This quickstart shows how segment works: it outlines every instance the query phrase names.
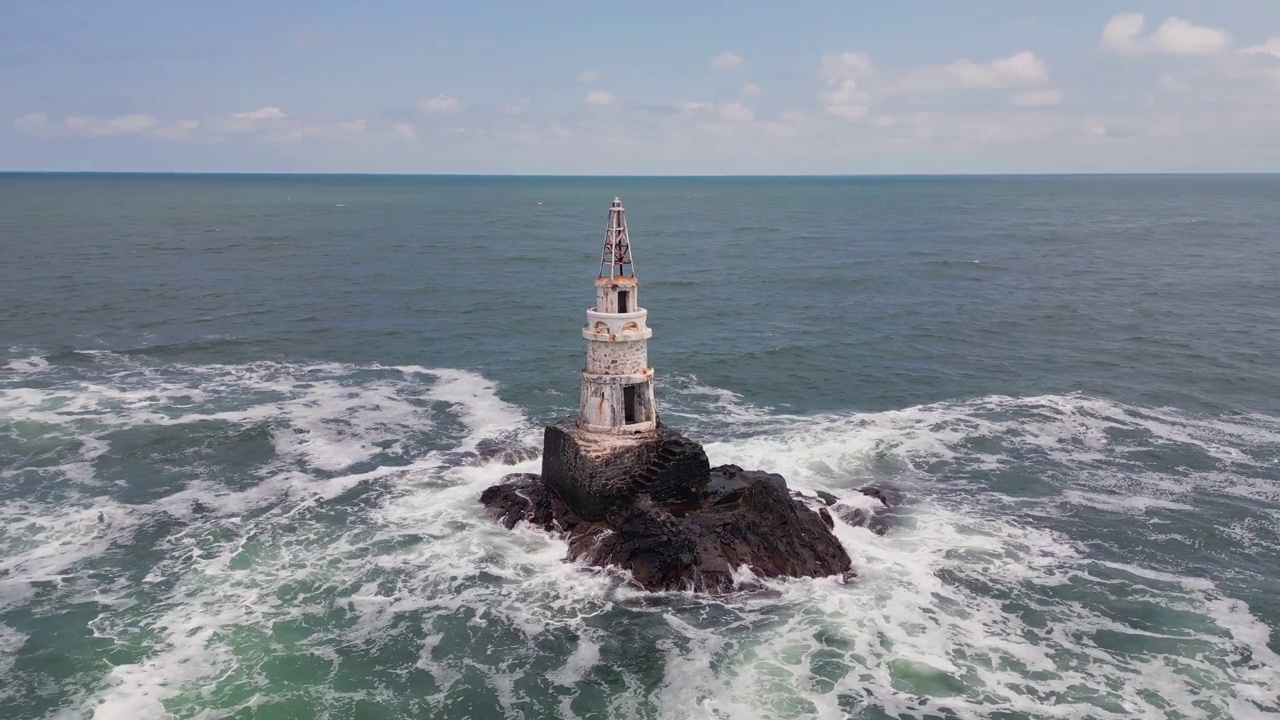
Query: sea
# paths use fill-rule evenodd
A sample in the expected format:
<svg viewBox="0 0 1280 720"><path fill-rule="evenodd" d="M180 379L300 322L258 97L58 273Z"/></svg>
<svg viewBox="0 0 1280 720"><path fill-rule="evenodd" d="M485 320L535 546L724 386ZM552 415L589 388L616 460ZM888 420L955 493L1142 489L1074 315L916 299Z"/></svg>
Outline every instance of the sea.
<svg viewBox="0 0 1280 720"><path fill-rule="evenodd" d="M620 178L9 173L0 180L0 719L290 718L1023 719L1280 719L1280 176ZM640 592L622 574L569 564L563 540L531 528L502 529L478 505L480 492L509 472L538 471L538 459L511 466L478 462L476 450L490 441L539 447L544 424L574 413L585 352L581 335L613 197L626 207L662 421L704 444L712 461L781 473L794 488L852 498L867 484L897 488L907 500L885 535L837 523L858 577L753 581L729 596Z"/></svg>

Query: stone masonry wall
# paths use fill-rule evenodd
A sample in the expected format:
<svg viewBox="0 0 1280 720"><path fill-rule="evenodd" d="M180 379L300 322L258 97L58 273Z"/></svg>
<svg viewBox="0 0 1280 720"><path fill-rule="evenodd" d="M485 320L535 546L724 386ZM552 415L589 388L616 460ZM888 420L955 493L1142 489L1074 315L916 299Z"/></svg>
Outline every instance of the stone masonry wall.
<svg viewBox="0 0 1280 720"><path fill-rule="evenodd" d="M647 340L611 343L591 341L587 341L587 372L605 374L633 374L641 372L647 365Z"/></svg>
<svg viewBox="0 0 1280 720"><path fill-rule="evenodd" d="M619 508L633 503L638 495L646 494L656 501L695 501L710 479L710 465L701 445L660 424L657 430L637 436L604 436L580 431L573 419L546 426L541 477L578 515L588 520L602 520Z"/></svg>

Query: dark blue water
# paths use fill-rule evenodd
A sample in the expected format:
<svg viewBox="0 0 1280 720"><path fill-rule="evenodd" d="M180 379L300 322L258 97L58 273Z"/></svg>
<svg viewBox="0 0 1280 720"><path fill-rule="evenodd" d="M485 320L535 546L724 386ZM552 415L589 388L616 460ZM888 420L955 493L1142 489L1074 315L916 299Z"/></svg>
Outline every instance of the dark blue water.
<svg viewBox="0 0 1280 720"><path fill-rule="evenodd" d="M1238 718L1280 716L1280 259L1280 177L1159 177L768 179L0 175L0 717L409 717ZM708 445L711 460L778 470L795 486L845 495L871 480L899 485L911 496L909 513L886 537L839 526L861 579L778 582L773 593L721 600L637 594L620 577L563 564L561 543L531 530L503 531L478 511L478 491L512 468L475 465L476 444L496 437L537 442L541 423L573 411L584 348L578 331L590 302L608 202L619 194L628 209L662 417Z"/></svg>

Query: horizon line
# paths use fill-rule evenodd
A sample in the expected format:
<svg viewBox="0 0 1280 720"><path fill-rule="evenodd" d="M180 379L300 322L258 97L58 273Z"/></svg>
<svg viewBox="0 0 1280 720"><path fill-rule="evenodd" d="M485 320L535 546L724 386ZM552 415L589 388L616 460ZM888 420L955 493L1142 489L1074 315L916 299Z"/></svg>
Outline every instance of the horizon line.
<svg viewBox="0 0 1280 720"><path fill-rule="evenodd" d="M868 178L951 178L974 177L1147 177L1170 176L1259 176L1280 175L1279 171L1128 171L1018 172L927 172L905 173L771 173L705 174L601 174L446 172L305 171L193 170L92 170L0 169L0 175L124 175L255 176L349 176L414 177L533 178L582 179L606 178L611 179L668 179L675 178L698 179L793 178L863 179Z"/></svg>

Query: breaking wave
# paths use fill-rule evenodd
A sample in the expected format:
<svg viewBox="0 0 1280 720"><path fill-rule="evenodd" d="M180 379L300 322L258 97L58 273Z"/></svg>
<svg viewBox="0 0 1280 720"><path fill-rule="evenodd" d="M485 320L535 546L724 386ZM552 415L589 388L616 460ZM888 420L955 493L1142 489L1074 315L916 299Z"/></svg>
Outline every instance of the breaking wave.
<svg viewBox="0 0 1280 720"><path fill-rule="evenodd" d="M36 357L11 361L0 379L0 662L0 716L99 718L222 717L242 711L340 717L369 712L440 717L844 717L1227 718L1280 716L1280 657L1270 648L1271 629L1243 598L1251 563L1194 549L1206 532L1240 554L1277 554L1279 418L1203 416L1082 396L991 397L884 412L803 416L777 413L690 377L672 377L663 388L664 419L706 442L711 459L781 472L795 486L846 494L872 481L901 487L910 507L888 535L837 525L861 578L849 586L830 580L771 581L766 592L719 599L633 592L618 575L566 565L562 542L527 528L506 532L481 514L478 492L508 471L536 471L537 460L512 468L474 463L476 446L489 437L536 445L542 435L533 413L501 398L499 386L472 371L448 369L265 362L242 365L155 364L143 358L96 352L71 365ZM26 641L52 616L74 629L36 647Z"/></svg>

